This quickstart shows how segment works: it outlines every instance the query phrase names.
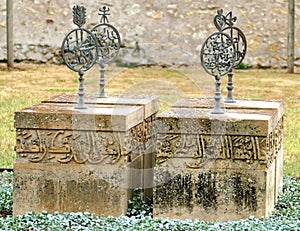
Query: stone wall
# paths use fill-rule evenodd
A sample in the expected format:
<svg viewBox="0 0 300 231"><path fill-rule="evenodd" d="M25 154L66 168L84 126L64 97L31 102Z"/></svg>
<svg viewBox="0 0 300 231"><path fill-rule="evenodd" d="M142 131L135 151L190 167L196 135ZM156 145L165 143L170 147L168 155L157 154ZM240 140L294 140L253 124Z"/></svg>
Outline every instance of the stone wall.
<svg viewBox="0 0 300 231"><path fill-rule="evenodd" d="M22 60L32 60L46 62L61 62L59 52L62 41L67 32L75 27L72 23L72 5L77 4L84 4L87 9L87 25L89 29L99 21L98 8L105 3L111 8L110 22L119 30L122 40L123 48L118 59L122 62L135 62L147 64L184 64L188 65L199 64L199 53L201 46L207 37L216 30L213 24L213 18L219 8L223 8L225 12L232 11L238 18L237 26L243 30L247 38L248 44L248 51L244 63L254 66L271 67L285 67L287 63L287 32L288 4L286 0L257 0L251 1L241 0L237 2L230 0L219 1L215 0L171 0L161 1L157 0L149 1L143 0L127 1L123 0L117 1L113 0L97 1L71 0L14 0L14 30L15 58ZM0 0L0 55L0 59L6 59L6 0ZM300 65L299 31L297 28L300 23L300 2L296 2L296 41L295 45L296 61ZM140 49L135 49L137 41Z"/></svg>

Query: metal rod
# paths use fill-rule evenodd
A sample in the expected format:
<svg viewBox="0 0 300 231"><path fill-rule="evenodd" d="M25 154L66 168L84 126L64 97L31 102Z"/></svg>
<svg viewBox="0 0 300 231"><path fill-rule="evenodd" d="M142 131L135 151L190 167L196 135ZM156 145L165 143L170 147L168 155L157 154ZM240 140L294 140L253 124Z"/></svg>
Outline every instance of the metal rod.
<svg viewBox="0 0 300 231"><path fill-rule="evenodd" d="M87 107L84 102L84 98L83 98L85 93L84 90L84 73L81 69L78 73L79 75L79 80L78 97L78 103L75 107L75 109L87 109Z"/></svg>
<svg viewBox="0 0 300 231"><path fill-rule="evenodd" d="M100 68L100 78L99 82L100 90L98 98L107 98L107 96L105 92L105 84L106 86L105 77L105 64L101 63L100 66L101 70Z"/></svg>
<svg viewBox="0 0 300 231"><path fill-rule="evenodd" d="M220 100L222 99L221 94L220 87L221 83L220 78L221 80L221 76L220 75L216 75L218 76L215 76L216 84L215 83L216 87L215 96L214 95L215 102L215 106L213 110L212 109L211 114L224 114L224 111L221 109L220 104Z"/></svg>
<svg viewBox="0 0 300 231"><path fill-rule="evenodd" d="M234 103L236 102L233 97L233 91L234 87L233 82L233 72L232 67L229 71L228 76L228 80L227 87L226 87L228 91L227 97L224 102L227 103Z"/></svg>

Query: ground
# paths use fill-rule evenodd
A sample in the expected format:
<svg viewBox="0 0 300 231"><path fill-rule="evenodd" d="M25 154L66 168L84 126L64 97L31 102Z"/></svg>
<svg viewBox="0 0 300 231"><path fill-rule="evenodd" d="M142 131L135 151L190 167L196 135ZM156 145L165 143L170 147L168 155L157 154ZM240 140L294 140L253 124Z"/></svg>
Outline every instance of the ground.
<svg viewBox="0 0 300 231"><path fill-rule="evenodd" d="M1 162L0 167L7 168L11 168L15 157L14 151L15 139L15 133L13 123L13 116L14 112L26 106L31 105L51 96L64 92L77 92L78 84L78 78L77 74L71 71L64 65L28 64L21 63L16 65L11 70L7 70L6 63L1 63L0 68L0 118L2 122L0 125L0 156ZM119 67L115 65L109 65L106 69L106 92L109 94L141 94L156 95L160 96L161 102L161 111L165 110L179 99L190 96L199 97L212 97L214 93L214 79L202 70L201 66L185 67L170 67L166 68L158 67L147 67L127 68ZM300 167L300 123L299 119L300 109L300 74L287 74L285 70L253 69L235 71L234 80L234 98L245 98L271 100L269 99L284 100L285 105L284 128L284 172L292 176L300 178L300 173L298 170ZM99 89L99 69L96 67L85 74L85 87L86 93L97 93ZM226 98L226 77L222 77L222 95Z"/></svg>

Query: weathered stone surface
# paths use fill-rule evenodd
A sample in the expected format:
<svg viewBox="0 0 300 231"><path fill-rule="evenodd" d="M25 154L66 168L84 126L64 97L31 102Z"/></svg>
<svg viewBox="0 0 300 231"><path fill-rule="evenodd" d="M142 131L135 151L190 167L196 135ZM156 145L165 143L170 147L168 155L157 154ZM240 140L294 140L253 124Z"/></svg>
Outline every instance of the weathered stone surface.
<svg viewBox="0 0 300 231"><path fill-rule="evenodd" d="M132 188L145 188L145 198L152 198L152 186L155 143L156 134L154 133L153 126L159 105L158 99L154 97L136 96L100 100L94 95L89 95L87 100L89 108L85 110L78 110L74 109L76 98L74 94L63 94L46 100L42 103L25 108L15 113L15 126L17 135L15 149L17 157L14 166L15 171L14 204L13 214L21 214L27 211L40 211L45 210L49 212L58 211L88 211L99 215L101 214L117 216L127 213L127 202L131 196Z"/></svg>
<svg viewBox="0 0 300 231"><path fill-rule="evenodd" d="M275 187L275 202L277 202L278 196L281 191L282 193L283 181L283 163L284 151L283 146L282 144L278 151L275 161L275 175L276 173L275 180L276 178Z"/></svg>
<svg viewBox="0 0 300 231"><path fill-rule="evenodd" d="M146 118L156 113L159 109L159 98L157 97L152 96L134 95L111 95L107 98L96 98L95 95L89 94L85 94L84 99L85 97L85 103L88 105L109 105L132 106L142 106L144 111L144 117ZM77 102L77 95L68 93L68 94L64 93L59 95L58 95L42 101L42 103L64 103L73 104Z"/></svg>
<svg viewBox="0 0 300 231"><path fill-rule="evenodd" d="M153 211L154 217L166 217L178 219L197 219L207 221L227 221L232 220L245 219L252 215L259 217L263 216L267 217L274 207L274 162L267 170L254 170L217 168L206 168L194 170L181 168L175 168L171 164L167 167L155 167L155 173L154 204Z"/></svg>
<svg viewBox="0 0 300 231"><path fill-rule="evenodd" d="M264 109L271 110L278 110L279 116L281 117L283 113L283 102L279 100L268 100L270 101L247 99L237 99L235 103L223 103L222 107L226 110L227 109L241 109L260 110ZM172 107L177 108L213 108L215 103L214 99L212 98L195 98L189 97L191 98L187 98L181 99L175 103Z"/></svg>
<svg viewBox="0 0 300 231"><path fill-rule="evenodd" d="M225 111L229 109L260 110L271 110L274 114L271 119L269 124L272 126L268 129L272 132L273 137L273 141L268 142L274 147L274 153L277 153L276 160L276 187L275 199L277 200L278 193L281 191L283 182L283 147L282 143L283 135L283 116L284 108L283 101L277 100L266 101L260 100L248 100L245 99L241 100L236 100L236 103L224 103L222 106ZM174 108L214 108L214 100L211 98L186 98L180 100L173 105Z"/></svg>
<svg viewBox="0 0 300 231"><path fill-rule="evenodd" d="M144 114L143 108L140 106L119 106L115 107L114 105L101 105L89 106L89 108L83 111L81 110L74 110L74 105L68 104L41 103L41 104L36 105L25 108L15 113L15 126L18 128L27 128L52 129L59 128L65 130L65 129L88 130L111 131L126 131L130 128L142 122Z"/></svg>
<svg viewBox="0 0 300 231"><path fill-rule="evenodd" d="M17 153L15 168L16 176L14 194L14 214L21 214L29 210L39 211L43 210L54 211L89 211L94 213L117 216L126 213L127 201L131 196L131 189L140 187L144 188L146 200L154 200L153 214L156 218L161 216L184 219L188 218L215 221L222 221L246 218L253 214L258 217L267 216L273 210L279 190L282 185L283 137L283 102L252 101L238 100L236 104L227 104L225 115L210 115L210 99L185 99L176 103L174 107L163 113L155 120L159 102L157 98L141 96L112 97L107 99L98 99L93 95L86 95L85 100L90 109L78 111L73 108L76 103L76 94L62 94L46 100L41 103L21 110L15 114L15 124L17 131L17 140L15 149ZM96 194L86 193L86 189L94 190ZM113 127L115 114L118 125ZM71 195L66 202L65 194ZM75 117L77 124L72 126ZM71 205L72 198L77 202ZM47 109L49 116L45 121ZM155 183L154 194L151 190ZM32 199L22 200L31 196ZM93 204L94 199L99 203ZM30 187L35 188L29 192ZM65 177L70 172L71 176Z"/></svg>
<svg viewBox="0 0 300 231"><path fill-rule="evenodd" d="M87 211L99 215L103 214L107 215L118 216L126 213L127 207L127 201L130 196L124 186L128 184L129 176L128 167L124 166L108 165L95 165L77 164L71 163L67 165L61 164L35 164L15 163L14 168L14 198L13 205L14 215L21 214L32 211L39 212L45 210L51 213L58 211L62 213L65 212Z"/></svg>
<svg viewBox="0 0 300 231"><path fill-rule="evenodd" d="M282 183L282 163L283 151L282 147L283 129L283 102L248 101L238 100L236 104L225 104L227 114L221 115L212 115L209 108L211 103L209 99L185 99L176 103L174 107L158 116L157 124L157 150L154 177L155 186L154 193L154 209L153 213L155 217L165 216L183 219L188 218L212 221L223 221L247 218L252 214L258 217L267 216L273 210L276 199ZM169 202L163 202L162 197L164 189L171 193L167 198L178 198L179 202L175 199Z"/></svg>
<svg viewBox="0 0 300 231"><path fill-rule="evenodd" d="M216 31L213 24L213 18L219 8L223 8L226 12L232 10L238 19L237 25L244 31L248 41L248 52L244 62L249 65L267 67L286 67L287 31L288 24L287 19L287 1L265 1L261 0L251 1L242 0L237 3L230 0L218 1L198 1L194 0L188 1L153 1L138 0L130 2L114 1L108 1L104 2L111 8L110 22L119 30L125 48L121 51L119 61L130 62L140 62L144 64L199 64L199 53L201 46L208 35ZM75 27L72 23L72 8L74 1L69 0L65 1L55 0L50 1L14 0L15 58L29 60L57 62L62 62L57 52L66 33ZM98 2L88 1L75 2L86 5L87 11L87 28L90 28L99 21L98 10L100 6ZM6 34L6 22L5 0L0 0L0 34ZM0 36L0 59L6 58L6 36ZM296 30L295 53L296 61L300 54L298 45L299 31ZM144 52L138 57L133 55L136 41ZM295 13L295 25L300 24L299 12ZM300 8L300 2L296 2L296 9Z"/></svg>
<svg viewBox="0 0 300 231"><path fill-rule="evenodd" d="M213 134L210 132L215 132L220 135L224 134L233 135L248 135L267 136L276 126L278 122L274 119L277 118L273 110L262 110L257 113L257 110L231 109L227 110L225 114L221 115L215 115L210 113L212 109L172 108L171 109L161 114L158 128L159 132L178 133L188 133Z"/></svg>

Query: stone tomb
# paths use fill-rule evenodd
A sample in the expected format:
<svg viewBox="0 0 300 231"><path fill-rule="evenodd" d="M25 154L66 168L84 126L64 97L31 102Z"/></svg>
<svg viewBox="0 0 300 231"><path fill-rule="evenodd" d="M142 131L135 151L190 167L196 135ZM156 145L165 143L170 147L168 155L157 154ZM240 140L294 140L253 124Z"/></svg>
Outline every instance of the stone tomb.
<svg viewBox="0 0 300 231"><path fill-rule="evenodd" d="M282 146L283 118L283 104L279 102L253 101L241 100L234 104L225 104L226 114L222 115L212 115L209 107L214 104L208 99L189 99L180 101L172 108L157 117L157 146L156 163L154 171L154 198L153 213L154 217L166 217L182 219L198 219L208 221L223 221L245 219L252 215L258 217L267 216L273 210L278 192L282 184L282 165L283 151Z"/></svg>
<svg viewBox="0 0 300 231"><path fill-rule="evenodd" d="M274 150L275 155L274 155L276 163L275 162L276 168L276 182L275 201L277 201L277 197L282 188L283 184L283 147L282 143L283 135L283 119L284 105L282 101L278 100L267 101L257 100L243 100L236 100L236 103L225 103L223 106L225 110L230 109L246 109L259 110L257 111L264 110L271 110L275 113L273 118L275 124L280 122L280 128L282 129L280 133L281 134L277 133L277 137L279 135L281 136L276 138L276 144L270 144L273 148L277 147L277 150ZM210 98L188 98L177 101L172 107L179 108L212 108L214 104L214 100Z"/></svg>
<svg viewBox="0 0 300 231"><path fill-rule="evenodd" d="M139 187L148 188L152 187L154 156L154 145L155 134L152 126L159 108L159 101L156 97L132 96L122 97L114 96L107 98L98 98L94 95L85 95L85 101L89 109L83 110L74 109L76 94L62 94L40 103L23 109L15 113L15 126L17 134L15 151L17 157L14 166L14 182L13 215L22 214L28 211L38 212L45 210L51 213L55 211L64 212L88 211L97 215L101 214L115 216L126 214L128 201L132 195L132 189ZM151 189L145 192L148 197L152 197ZM147 175L143 173L147 170Z"/></svg>

